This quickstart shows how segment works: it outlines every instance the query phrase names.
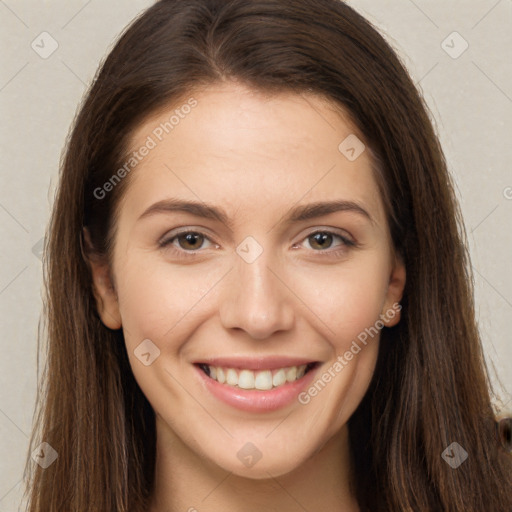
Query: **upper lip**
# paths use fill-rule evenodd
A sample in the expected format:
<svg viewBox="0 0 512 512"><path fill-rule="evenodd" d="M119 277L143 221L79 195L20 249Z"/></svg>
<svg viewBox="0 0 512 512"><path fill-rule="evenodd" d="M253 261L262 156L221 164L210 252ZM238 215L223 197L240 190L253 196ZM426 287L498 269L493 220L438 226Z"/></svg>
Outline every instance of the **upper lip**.
<svg viewBox="0 0 512 512"><path fill-rule="evenodd" d="M195 364L205 364L210 366L237 369L260 370L270 370L295 366L299 366L318 362L315 360L302 358L282 356L264 356L259 357L221 357L207 358L195 361Z"/></svg>

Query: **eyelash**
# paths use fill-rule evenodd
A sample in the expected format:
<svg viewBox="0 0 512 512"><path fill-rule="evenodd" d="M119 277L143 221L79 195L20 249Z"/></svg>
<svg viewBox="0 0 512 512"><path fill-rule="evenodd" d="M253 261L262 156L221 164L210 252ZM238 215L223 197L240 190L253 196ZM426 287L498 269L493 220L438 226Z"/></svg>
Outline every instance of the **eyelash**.
<svg viewBox="0 0 512 512"><path fill-rule="evenodd" d="M347 252L347 248L357 247L357 243L335 232L325 229L327 230L317 230L312 232L305 237L303 241L317 234L326 234L331 235L334 237L338 237L342 242L342 248L334 250L315 250L312 252L317 252L321 257L328 256L340 256ZM205 234L200 231L188 230L177 233L173 237L161 240L157 244L162 248L170 248L174 253L181 257L182 257L197 256L200 250L195 250L187 251L183 249L178 249L173 245L173 241L185 235L189 234L200 235L211 242L210 238ZM184 256L184 254L190 255L188 256Z"/></svg>

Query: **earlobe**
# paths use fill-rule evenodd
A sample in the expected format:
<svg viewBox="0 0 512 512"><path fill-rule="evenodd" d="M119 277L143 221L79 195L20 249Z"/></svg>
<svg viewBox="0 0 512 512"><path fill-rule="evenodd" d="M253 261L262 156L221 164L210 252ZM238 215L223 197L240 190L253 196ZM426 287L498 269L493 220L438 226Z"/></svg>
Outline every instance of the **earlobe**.
<svg viewBox="0 0 512 512"><path fill-rule="evenodd" d="M391 327L399 323L401 316L401 307L399 304L403 296L406 280L406 270L405 265L401 256L397 255L395 261L390 277L388 285L388 289L384 307L381 313L381 319L386 327Z"/></svg>
<svg viewBox="0 0 512 512"><path fill-rule="evenodd" d="M98 257L94 252L87 227L83 229L83 239L85 243L84 254L91 272L92 284L93 291L97 306L98 313L103 324L107 327L114 330L121 328L122 324L116 292L114 288L108 264L103 259Z"/></svg>

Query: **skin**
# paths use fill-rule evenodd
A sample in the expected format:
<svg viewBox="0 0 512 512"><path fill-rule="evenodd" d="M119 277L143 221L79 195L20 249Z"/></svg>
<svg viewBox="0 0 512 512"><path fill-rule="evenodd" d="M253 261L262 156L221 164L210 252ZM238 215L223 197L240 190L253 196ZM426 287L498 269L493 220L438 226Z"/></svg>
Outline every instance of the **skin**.
<svg viewBox="0 0 512 512"><path fill-rule="evenodd" d="M385 314L401 299L406 278L404 264L395 257L379 191L372 172L369 150L350 162L337 147L350 134L359 134L349 120L319 95L284 93L268 97L235 82L224 82L193 94L198 103L131 172L129 185L120 205L112 266L93 262L93 281L102 322L112 330L122 327L134 376L156 412L157 438L156 484L150 511L289 511L304 510L358 511L357 504L348 487L350 466L347 422L361 401L370 383L378 353L378 334L306 406L297 401L277 411L261 413L244 412L220 402L203 388L192 363L207 356L292 355L323 362L316 370L318 377L348 350L359 334L385 315L384 324L391 327L400 320L399 310L391 319ZM161 212L139 218L152 204L170 197L202 201L224 209L233 226L181 212ZM295 223L284 223L284 216L294 206L335 199L357 201L375 221L349 210ZM132 148L139 148L160 122L166 121L178 105L173 105L141 124L132 137ZM160 349L160 355L149 367L142 364L133 352L143 339L149 339ZM252 236L264 251L254 262L248 264L235 250L247 236ZM263 454L257 463L247 468L237 457L238 451L249 441ZM171 240L178 228L207 235L188 242L183 236L162 249L157 242L164 237ZM336 233L324 242L310 236L323 228ZM357 242L357 247L345 246L338 234Z"/></svg>

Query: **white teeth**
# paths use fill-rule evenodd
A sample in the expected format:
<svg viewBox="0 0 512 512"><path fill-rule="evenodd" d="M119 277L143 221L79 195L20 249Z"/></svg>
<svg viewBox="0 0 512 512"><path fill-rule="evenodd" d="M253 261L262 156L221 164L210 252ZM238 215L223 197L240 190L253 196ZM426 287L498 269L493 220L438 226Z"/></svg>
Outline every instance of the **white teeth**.
<svg viewBox="0 0 512 512"><path fill-rule="evenodd" d="M297 367L294 366L294 367L289 368L286 372L286 379L288 382L292 382L296 380L297 376Z"/></svg>
<svg viewBox="0 0 512 512"><path fill-rule="evenodd" d="M238 380L238 385L240 388L247 389L254 389L255 385L255 377L253 372L248 370L242 370L239 375ZM211 366L210 369L212 368Z"/></svg>
<svg viewBox="0 0 512 512"><path fill-rule="evenodd" d="M268 390L272 389L272 374L270 370L260 371L256 375L254 386L256 389L263 390Z"/></svg>
<svg viewBox="0 0 512 512"><path fill-rule="evenodd" d="M280 369L277 373L275 373L272 379L273 386L276 387L281 385L285 383L286 381L286 375L284 369Z"/></svg>
<svg viewBox="0 0 512 512"><path fill-rule="evenodd" d="M233 369L227 369L226 376L226 383L229 385L234 386L238 384L238 376L237 372Z"/></svg>
<svg viewBox="0 0 512 512"><path fill-rule="evenodd" d="M303 377L306 371L307 365L289 367L273 370L252 371L247 369L239 370L231 368L214 367L208 365L210 379L211 378L222 384L226 384L233 387L238 387L244 389L270 390L274 387L279 387L289 382L293 382Z"/></svg>

